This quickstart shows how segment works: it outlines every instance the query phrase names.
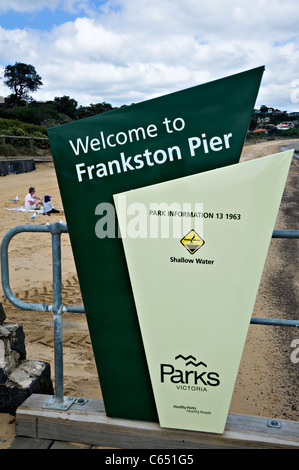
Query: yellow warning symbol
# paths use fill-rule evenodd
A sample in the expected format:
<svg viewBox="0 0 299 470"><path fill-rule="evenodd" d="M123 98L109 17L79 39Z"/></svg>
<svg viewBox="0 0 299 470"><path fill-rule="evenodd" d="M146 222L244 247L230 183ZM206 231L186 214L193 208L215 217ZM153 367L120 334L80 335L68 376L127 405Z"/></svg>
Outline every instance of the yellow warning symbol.
<svg viewBox="0 0 299 470"><path fill-rule="evenodd" d="M186 236L181 239L181 242L186 249L192 254L193 254L200 248L205 244L204 240L192 229Z"/></svg>

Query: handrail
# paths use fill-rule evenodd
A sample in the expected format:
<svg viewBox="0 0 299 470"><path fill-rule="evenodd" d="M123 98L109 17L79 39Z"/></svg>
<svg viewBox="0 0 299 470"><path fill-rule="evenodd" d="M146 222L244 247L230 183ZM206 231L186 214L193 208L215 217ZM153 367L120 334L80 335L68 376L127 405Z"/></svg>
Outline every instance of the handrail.
<svg viewBox="0 0 299 470"><path fill-rule="evenodd" d="M61 281L61 256L60 237L61 233L69 233L66 224L56 222L48 225L25 225L17 226L10 230L3 238L1 246L1 274L3 291L10 302L17 307L29 311L42 311L44 312L52 310L52 306L45 304L36 304L25 302L17 298L13 293L10 287L9 278L9 273L8 250L9 244L12 238L16 235L23 232L46 232L52 234L52 251L53 273L53 298L55 300L60 288L59 285L59 278ZM78 307L62 306L63 312L76 313L84 313L85 311L83 307Z"/></svg>
<svg viewBox="0 0 299 470"><path fill-rule="evenodd" d="M23 225L15 227L8 232L3 238L1 245L1 273L2 285L4 293L10 302L17 307L24 310L45 312L51 311L53 315L54 327L54 351L55 373L55 396L46 403L43 407L67 410L76 399L71 397L67 398L63 396L63 349L62 326L62 313L85 313L84 307L75 306L64 306L62 302L61 255L61 233L68 233L67 224L56 222L48 225ZM10 287L9 280L9 272L8 249L11 239L20 232L43 232L52 234L52 254L53 276L53 305L30 303L25 302L17 298L13 293ZM299 327L299 320L272 319L252 317L250 323L257 324L280 326L291 326ZM299 238L299 230L274 230L271 238Z"/></svg>
<svg viewBox="0 0 299 470"><path fill-rule="evenodd" d="M34 141L41 142L47 142L47 145L45 146L49 147L49 141L48 137L29 136L11 135L1 134L0 137L0 139L2 139L3 146L6 146L7 142L13 139L27 141L29 141L31 151L33 151L34 147L33 148L34 142Z"/></svg>
<svg viewBox="0 0 299 470"><path fill-rule="evenodd" d="M54 331L54 352L55 374L55 394L52 399L45 403L44 407L49 408L67 410L76 399L71 397L65 398L63 392L63 348L62 325L62 313L67 312L84 313L84 308L78 307L69 307L63 306L62 301L61 270L61 233L67 233L68 231L66 224L56 222L49 225L26 225L18 226L10 230L3 238L1 245L1 275L3 290L9 301L17 307L25 310L46 312L51 311L53 315ZM17 298L12 292L9 281L8 247L11 240L15 235L22 232L47 232L52 234L52 254L53 276L53 305L28 303Z"/></svg>
<svg viewBox="0 0 299 470"><path fill-rule="evenodd" d="M258 324L278 326L292 326L299 327L299 320L276 319L275 319L252 317L250 323L253 324ZM299 230L274 230L272 234L272 238L299 239Z"/></svg>
<svg viewBox="0 0 299 470"><path fill-rule="evenodd" d="M0 138L6 138L17 139L34 140L39 140L48 141L48 137L31 136L9 135L4 134L0 134Z"/></svg>

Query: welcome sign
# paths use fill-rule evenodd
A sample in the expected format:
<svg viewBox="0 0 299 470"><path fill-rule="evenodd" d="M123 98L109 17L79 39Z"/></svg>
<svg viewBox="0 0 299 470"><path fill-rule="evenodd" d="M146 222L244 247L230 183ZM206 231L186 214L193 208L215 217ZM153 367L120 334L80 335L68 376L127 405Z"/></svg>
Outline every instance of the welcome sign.
<svg viewBox="0 0 299 470"><path fill-rule="evenodd" d="M293 150L247 162L139 189L115 196L125 251L158 413L160 425L164 427L223 433L243 349L271 237L292 157ZM143 227L156 227L158 218L165 233L155 237L139 233L138 237L127 236L127 227L121 215L125 197L127 207L135 208ZM198 210L189 210L181 204L188 198L188 204ZM145 281L143 277L145 269L148 274ZM186 219L188 223L183 224L181 219ZM197 201L203 201L200 208Z"/></svg>
<svg viewBox="0 0 299 470"><path fill-rule="evenodd" d="M133 190L236 164L239 160L264 68L264 66L158 98L50 129L48 133L83 299L107 416L123 418L154 421L158 420L156 405L144 349L127 263L119 230L119 225L126 228L127 236L139 237L146 227L140 225L134 207L121 206L125 198L119 198L118 213L121 222L117 220L113 196ZM199 207L190 207L188 190L182 202L186 205L181 209L203 213L199 199ZM140 275L140 283L146 284L151 273L146 263ZM196 234L191 233L192 245L201 244ZM155 237L159 228L152 223L150 236ZM179 243L185 253L188 242L186 238ZM160 258L155 254L157 266ZM204 215L198 217L199 224ZM185 231L181 239L190 232Z"/></svg>

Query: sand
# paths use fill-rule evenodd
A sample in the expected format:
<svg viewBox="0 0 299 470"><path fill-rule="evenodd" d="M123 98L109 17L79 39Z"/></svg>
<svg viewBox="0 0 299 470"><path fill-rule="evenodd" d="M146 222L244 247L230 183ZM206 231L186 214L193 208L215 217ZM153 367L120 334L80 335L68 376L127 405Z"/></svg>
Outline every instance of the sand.
<svg viewBox="0 0 299 470"><path fill-rule="evenodd" d="M298 391L299 375L299 363L294 363L291 359L292 348L290 343L295 339L299 339L299 332L296 328L258 325L250 325L231 405L230 413L299 421ZM1 177L0 208L0 240L14 226L33 223L37 224L65 220L53 162L36 162L36 171L28 173ZM296 270L298 258L298 240L282 240L272 239L254 310L254 316L294 319L298 317L298 279ZM26 234L16 235L11 242L9 250L10 284L13 293L19 298L28 302L52 304L51 234ZM64 395L100 399L101 391L85 315L65 313L63 317ZM5 298L1 285L0 296L7 317L6 322L15 322L23 326L25 337L27 358L50 362L54 382L53 318L51 313L31 312L17 309ZM276 223L275 229L298 229L298 172L299 160L294 157ZM62 234L62 277L64 305L82 305L76 271L68 234ZM49 217L40 215L32 222L28 213L4 210L22 205L29 186L34 186L38 195L51 194L53 205L62 212ZM244 146L241 161L279 152L282 146L299 149L299 141L267 141L266 142ZM15 434L14 416L0 412L0 449L8 447ZM11 202L17 194L19 202Z"/></svg>

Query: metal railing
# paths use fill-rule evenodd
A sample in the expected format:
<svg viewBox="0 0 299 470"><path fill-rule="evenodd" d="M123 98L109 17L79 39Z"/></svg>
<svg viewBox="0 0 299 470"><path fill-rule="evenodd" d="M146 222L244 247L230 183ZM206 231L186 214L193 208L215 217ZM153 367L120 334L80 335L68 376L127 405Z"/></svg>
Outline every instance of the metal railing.
<svg viewBox="0 0 299 470"><path fill-rule="evenodd" d="M3 238L1 246L1 273L2 285L4 293L10 302L18 308L29 311L52 312L54 325L54 353L55 375L55 394L51 400L45 403L44 407L56 409L68 409L77 398L69 397L64 397L63 390L63 347L62 324L62 315L64 312L77 313L85 313L84 307L75 306L64 306L62 300L61 250L61 233L69 233L66 224L56 222L49 225L24 225L18 226L10 230ZM10 287L9 278L9 268L8 249L11 239L16 235L23 232L37 232L50 233L52 237L52 255L53 277L53 305L31 303L25 302L17 298L13 293ZM282 326L299 327L299 320L277 319L262 318L252 317L250 323L277 326ZM274 230L271 238L295 238L299 239L299 230Z"/></svg>
<svg viewBox="0 0 299 470"><path fill-rule="evenodd" d="M52 399L45 403L44 407L56 409L68 409L76 399L71 397L64 397L63 388L63 356L62 313L66 312L79 313L85 313L84 307L78 307L64 306L62 302L62 285L61 262L61 233L68 233L67 225L58 222L48 225L24 225L18 226L10 230L3 238L1 246L1 271L2 285L4 293L10 302L17 307L23 310L45 312L52 312L53 316L54 330L54 353L55 375L55 394ZM9 244L13 237L21 232L35 232L50 233L52 236L52 256L53 278L53 305L31 303L25 302L17 298L13 293L10 287L9 278L9 269L8 250Z"/></svg>

